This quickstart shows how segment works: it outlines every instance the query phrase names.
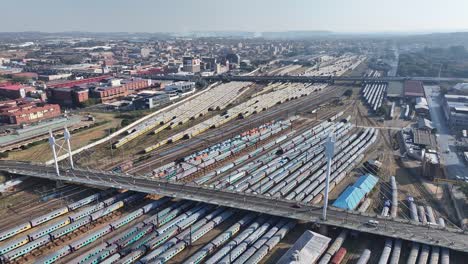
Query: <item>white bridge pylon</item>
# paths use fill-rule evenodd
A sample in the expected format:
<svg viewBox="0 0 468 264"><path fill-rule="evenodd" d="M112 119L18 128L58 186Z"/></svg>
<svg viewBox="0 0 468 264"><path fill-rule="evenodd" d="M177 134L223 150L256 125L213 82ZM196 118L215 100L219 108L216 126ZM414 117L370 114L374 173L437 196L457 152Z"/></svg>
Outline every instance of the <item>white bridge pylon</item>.
<svg viewBox="0 0 468 264"><path fill-rule="evenodd" d="M52 150L54 161L55 170L58 177L59 175L60 177L60 172L58 164L57 151L58 146L59 150L63 148L63 144L61 145L57 144L57 142L53 134L52 130L49 130L49 144ZM74 169L74 165L71 147L70 141L71 137L71 135L69 131L65 125L64 130L64 143L67 143L67 150L69 158L71 169Z"/></svg>

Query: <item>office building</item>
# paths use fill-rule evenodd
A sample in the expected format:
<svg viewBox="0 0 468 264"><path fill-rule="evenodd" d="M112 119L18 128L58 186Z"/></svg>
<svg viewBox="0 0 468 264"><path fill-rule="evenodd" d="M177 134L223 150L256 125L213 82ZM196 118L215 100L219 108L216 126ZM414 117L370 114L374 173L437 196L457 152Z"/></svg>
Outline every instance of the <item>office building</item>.
<svg viewBox="0 0 468 264"><path fill-rule="evenodd" d="M186 72L192 73L196 73L200 72L200 60L196 58L189 56L185 56L182 61L183 65L183 71Z"/></svg>

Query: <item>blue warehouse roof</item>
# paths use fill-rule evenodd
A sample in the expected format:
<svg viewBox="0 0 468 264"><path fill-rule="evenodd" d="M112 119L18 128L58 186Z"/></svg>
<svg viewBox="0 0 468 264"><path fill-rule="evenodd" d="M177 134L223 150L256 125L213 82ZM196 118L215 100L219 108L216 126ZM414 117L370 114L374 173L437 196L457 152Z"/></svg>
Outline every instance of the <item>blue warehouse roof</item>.
<svg viewBox="0 0 468 264"><path fill-rule="evenodd" d="M340 195L333 204L334 207L340 208L348 210L354 210L358 205L365 195L365 192L360 189L353 186L349 186Z"/></svg>
<svg viewBox="0 0 468 264"><path fill-rule="evenodd" d="M367 194L368 193L374 188L378 181L378 178L375 176L371 174L368 174L361 176L354 184L353 186L362 190Z"/></svg>

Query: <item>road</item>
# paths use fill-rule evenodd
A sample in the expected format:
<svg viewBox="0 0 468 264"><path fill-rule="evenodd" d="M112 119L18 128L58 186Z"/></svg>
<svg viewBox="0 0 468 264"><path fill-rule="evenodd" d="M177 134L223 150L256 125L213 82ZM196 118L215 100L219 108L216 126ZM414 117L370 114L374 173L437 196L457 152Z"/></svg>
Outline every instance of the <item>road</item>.
<svg viewBox="0 0 468 264"><path fill-rule="evenodd" d="M21 175L44 178L82 184L125 189L202 202L239 209L252 211L294 219L345 228L358 231L423 243L430 245L446 247L456 251L468 252L468 235L461 231L449 228L444 229L434 228L407 220L392 219L380 217L374 214L358 213L331 208L328 213L327 221L320 220L321 208L307 204L298 204L294 201L263 196L209 188L190 184L185 184L112 173L81 170L60 170L61 177L56 175L54 167L13 161L0 161L0 171ZM379 221L378 227L371 227L365 224L371 219L375 219Z"/></svg>
<svg viewBox="0 0 468 264"><path fill-rule="evenodd" d="M466 167L461 159L457 154L455 145L456 139L449 127L442 108L443 100L439 86L431 86L425 85L424 87L427 100L430 110L430 115L438 134L437 140L440 156L441 154L441 163L444 165L446 174L449 179L456 179L457 176L466 176Z"/></svg>

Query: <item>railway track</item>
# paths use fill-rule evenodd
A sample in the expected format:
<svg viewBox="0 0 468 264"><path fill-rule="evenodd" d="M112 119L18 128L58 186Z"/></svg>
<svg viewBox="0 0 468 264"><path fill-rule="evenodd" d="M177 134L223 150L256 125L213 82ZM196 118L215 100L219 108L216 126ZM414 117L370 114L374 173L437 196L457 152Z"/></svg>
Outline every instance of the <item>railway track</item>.
<svg viewBox="0 0 468 264"><path fill-rule="evenodd" d="M160 148L156 152L164 154L150 154L150 158L144 160L129 170L128 173L138 173L144 170L147 170L149 166L156 164L163 164L174 160L188 153L195 151L204 146L213 144L217 141L221 141L223 138L227 138L233 135L252 128L256 126L260 123L268 122L276 118L280 118L288 115L294 110L294 112L303 112L315 107L328 101L332 97L336 96L339 89L332 86L321 93L321 94L314 97L309 96L301 98L281 104L269 110L257 114L246 120L238 120L233 123L223 126L218 129L214 129L209 131L200 137L191 139L185 142L183 141L168 145Z"/></svg>

